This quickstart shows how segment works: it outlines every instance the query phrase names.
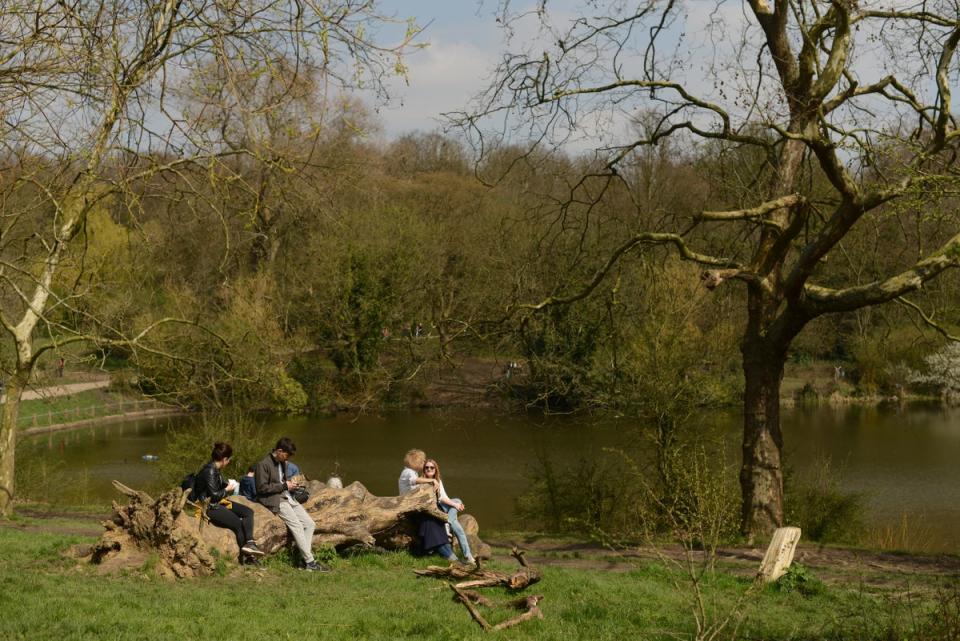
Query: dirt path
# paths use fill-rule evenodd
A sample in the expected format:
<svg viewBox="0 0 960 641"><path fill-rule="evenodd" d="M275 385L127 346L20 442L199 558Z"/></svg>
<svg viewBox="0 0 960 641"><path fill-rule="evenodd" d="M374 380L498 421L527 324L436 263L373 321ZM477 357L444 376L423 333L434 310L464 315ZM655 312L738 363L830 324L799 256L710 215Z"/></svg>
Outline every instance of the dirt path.
<svg viewBox="0 0 960 641"><path fill-rule="evenodd" d="M61 385L57 385L26 390L22 395L21 400L31 400L47 398L70 395L90 390L106 388L110 385L110 379L103 379L94 381ZM0 402L6 399L6 393L0 396Z"/></svg>
<svg viewBox="0 0 960 641"><path fill-rule="evenodd" d="M823 547L814 544L800 545L794 559L811 569L816 576L828 583L847 583L854 581L868 585L899 587L919 579L935 580L941 578L960 582L960 556L948 555L925 555ZM502 549L517 545L526 550L531 561L539 565L625 572L635 569L639 563L655 560L671 563L684 561L684 550L678 545L669 544L657 547L647 546L628 547L615 550L590 542L557 541L530 536L512 540L487 540L492 547ZM717 566L740 576L753 576L759 567L765 550L746 547L725 547L717 551Z"/></svg>

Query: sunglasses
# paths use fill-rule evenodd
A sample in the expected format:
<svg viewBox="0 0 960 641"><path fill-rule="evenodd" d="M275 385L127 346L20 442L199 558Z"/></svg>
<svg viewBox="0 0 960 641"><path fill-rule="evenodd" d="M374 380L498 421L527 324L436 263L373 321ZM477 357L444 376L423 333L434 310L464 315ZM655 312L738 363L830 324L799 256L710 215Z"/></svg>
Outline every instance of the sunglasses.
<svg viewBox="0 0 960 641"><path fill-rule="evenodd" d="M425 470L433 470L437 468L434 466L429 466L429 465L424 467Z"/></svg>

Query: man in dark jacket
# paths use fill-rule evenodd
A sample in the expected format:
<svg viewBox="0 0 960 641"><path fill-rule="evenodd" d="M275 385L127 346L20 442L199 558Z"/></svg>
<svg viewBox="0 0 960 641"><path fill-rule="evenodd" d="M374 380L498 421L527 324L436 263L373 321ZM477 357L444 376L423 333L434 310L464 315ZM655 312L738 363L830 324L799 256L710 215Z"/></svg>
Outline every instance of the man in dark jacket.
<svg viewBox="0 0 960 641"><path fill-rule="evenodd" d="M296 453L296 447L290 438L284 437L277 442L274 450L257 463L254 475L257 498L259 502L268 508L284 522L290 532L301 555L303 563L301 567L309 571L329 571L329 568L316 562L311 549L315 523L303 507L292 496L290 491L298 485L289 479L287 461Z"/></svg>

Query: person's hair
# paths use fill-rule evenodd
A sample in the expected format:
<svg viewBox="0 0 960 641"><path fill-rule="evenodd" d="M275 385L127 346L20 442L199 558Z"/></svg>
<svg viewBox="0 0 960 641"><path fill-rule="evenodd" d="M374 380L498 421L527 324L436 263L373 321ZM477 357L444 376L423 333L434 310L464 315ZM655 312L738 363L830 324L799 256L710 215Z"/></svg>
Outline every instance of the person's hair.
<svg viewBox="0 0 960 641"><path fill-rule="evenodd" d="M211 459L214 461L220 461L232 456L233 451L232 446L228 443L220 442L216 442L213 446L211 454Z"/></svg>
<svg viewBox="0 0 960 641"><path fill-rule="evenodd" d="M286 437L282 437L276 442L275 450L280 450L292 455L296 453L296 446L290 438Z"/></svg>
<svg viewBox="0 0 960 641"><path fill-rule="evenodd" d="M442 480L439 466L435 459L425 459L424 466L428 463L433 463L435 470L435 477L438 481ZM424 470L424 474L426 474L426 470Z"/></svg>
<svg viewBox="0 0 960 641"><path fill-rule="evenodd" d="M426 459L426 455L424 451L419 449L410 449L404 457L403 462L405 466L416 470L421 471Z"/></svg>

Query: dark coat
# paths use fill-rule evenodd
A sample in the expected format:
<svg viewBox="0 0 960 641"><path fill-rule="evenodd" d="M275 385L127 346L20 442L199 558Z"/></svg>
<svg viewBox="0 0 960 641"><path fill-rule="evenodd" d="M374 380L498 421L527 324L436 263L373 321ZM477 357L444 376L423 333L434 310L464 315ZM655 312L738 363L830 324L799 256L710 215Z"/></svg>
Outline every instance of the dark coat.
<svg viewBox="0 0 960 641"><path fill-rule="evenodd" d="M422 552L429 553L435 548L439 546L450 542L446 532L445 524L430 516L425 515L421 515L421 520L418 526L418 533L421 538Z"/></svg>
<svg viewBox="0 0 960 641"><path fill-rule="evenodd" d="M216 467L213 461L209 461L198 473L195 479L193 492L190 499L196 502L201 502L209 498L211 505L216 505L226 497L226 490L227 484L220 472Z"/></svg>
<svg viewBox="0 0 960 641"><path fill-rule="evenodd" d="M285 483L281 481L278 465L282 465L284 479L288 479L286 462L280 463L270 453L257 463L254 476L257 500L276 514L282 502L286 500L283 494L288 489Z"/></svg>

